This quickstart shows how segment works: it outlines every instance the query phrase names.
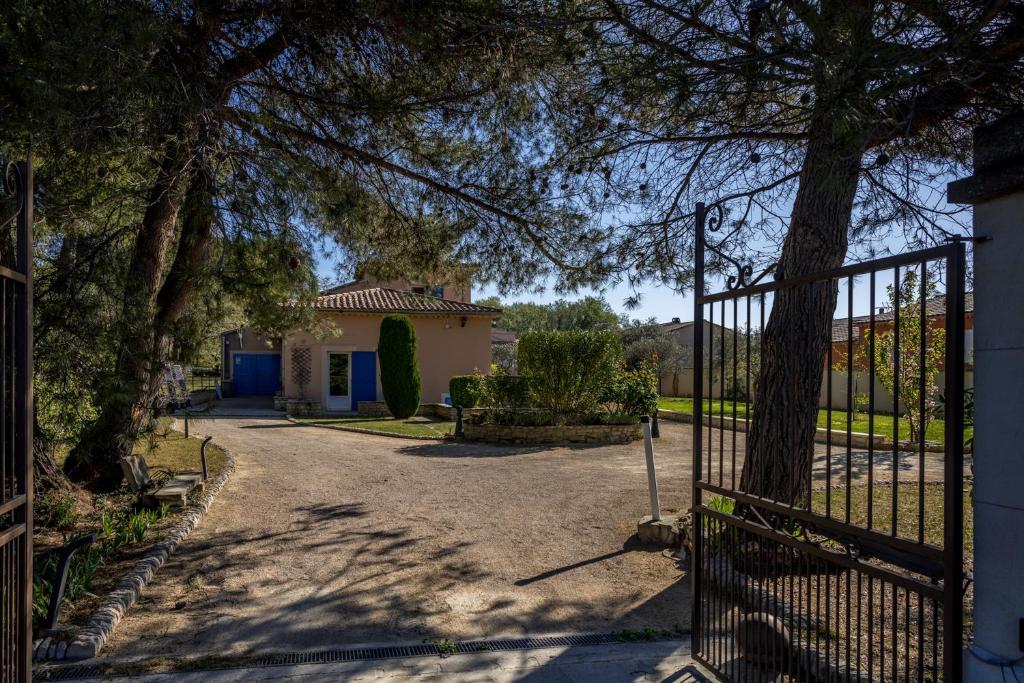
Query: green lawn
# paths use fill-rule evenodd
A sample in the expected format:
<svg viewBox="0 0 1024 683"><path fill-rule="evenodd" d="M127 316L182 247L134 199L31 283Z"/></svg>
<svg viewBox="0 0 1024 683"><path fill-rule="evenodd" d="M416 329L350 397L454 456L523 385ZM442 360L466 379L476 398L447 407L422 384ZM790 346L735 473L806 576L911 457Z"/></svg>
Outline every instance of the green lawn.
<svg viewBox="0 0 1024 683"><path fill-rule="evenodd" d="M342 417L334 418L314 418L294 418L296 422L307 424L348 427L388 433L403 436L435 438L451 435L454 430L454 423L435 421L429 422L417 420L398 420L391 418Z"/></svg>
<svg viewBox="0 0 1024 683"><path fill-rule="evenodd" d="M732 418L735 404L735 414L738 419L746 419L748 407L746 403L726 400L706 400L704 404L705 413L712 410L715 416L722 414ZM693 413L693 399L682 397L659 397L659 408L689 413ZM893 416L875 413L873 434L892 438L893 433ZM929 423L926 435L927 440L943 443L945 423L943 419L934 419ZM869 433L869 415L863 412L853 412L852 432ZM832 413L831 426L833 430L846 431L848 415L846 411L833 409ZM908 420L900 417L899 424L899 433L901 441L907 439L910 433ZM829 423L826 409L820 409L818 419L818 426L824 428ZM969 427L966 436L971 436Z"/></svg>
<svg viewBox="0 0 1024 683"><path fill-rule="evenodd" d="M926 542L942 547L943 543L943 484L928 482L925 486L924 524L924 537ZM898 534L905 538L916 538L918 531L918 484L899 484L897 503ZM872 527L887 534L891 531L892 509L892 485L880 484L874 487L872 495L873 511ZM856 486L851 489L850 511L852 523L864 527L867 522L867 486ZM973 511L970 495L964 495L964 544L965 556L970 557L973 550ZM842 488L834 488L831 495L831 516L839 520L845 520L846 491ZM812 495L812 512L825 515L825 490L815 490Z"/></svg>

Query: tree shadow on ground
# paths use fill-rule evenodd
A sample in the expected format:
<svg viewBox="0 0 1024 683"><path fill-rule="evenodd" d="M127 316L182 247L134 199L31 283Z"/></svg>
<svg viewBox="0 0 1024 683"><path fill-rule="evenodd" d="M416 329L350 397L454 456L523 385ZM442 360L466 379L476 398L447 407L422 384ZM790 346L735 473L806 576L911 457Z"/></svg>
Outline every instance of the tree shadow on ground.
<svg viewBox="0 0 1024 683"><path fill-rule="evenodd" d="M411 445L397 448L396 452L406 455L421 457L470 458L483 458L504 457L537 453L548 453L556 449L576 451L584 451L602 448L607 448L610 444L575 444L571 443L559 444L509 445L461 441L448 441L439 443Z"/></svg>
<svg viewBox="0 0 1024 683"><path fill-rule="evenodd" d="M689 589L685 577L638 604L632 595L574 595L571 590L551 590L550 581L572 580L572 574L622 555L659 551L630 541L613 553L574 561L518 581L497 576L474 559L474 543L457 540L431 543L401 524L401 518L384 520L357 504L302 506L292 509L292 522L283 530L246 533L225 533L188 542L170 559L116 634L108 652L119 657L158 653L212 653L236 655L336 647L349 643L419 641L428 638L476 639L496 636L653 628L688 629ZM285 545L309 560L286 566L266 560ZM331 555L333 562L316 561ZM642 585L634 593L642 597Z"/></svg>

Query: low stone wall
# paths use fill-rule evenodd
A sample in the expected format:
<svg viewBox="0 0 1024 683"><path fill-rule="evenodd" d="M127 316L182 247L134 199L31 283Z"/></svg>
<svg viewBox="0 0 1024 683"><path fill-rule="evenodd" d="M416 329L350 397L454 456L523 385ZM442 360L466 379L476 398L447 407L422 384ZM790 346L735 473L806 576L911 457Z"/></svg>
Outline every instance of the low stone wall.
<svg viewBox="0 0 1024 683"><path fill-rule="evenodd" d="M453 406L440 403L424 403L419 406L416 415L421 416L435 417L444 420L451 421L455 419L455 410ZM360 401L357 406L357 412L359 416L377 418L384 418L392 416L384 401Z"/></svg>
<svg viewBox="0 0 1024 683"><path fill-rule="evenodd" d="M485 424L467 424L463 425L466 440L496 443L523 444L548 444L571 443L601 444L614 443L626 443L642 438L640 425L588 425L544 426L516 426Z"/></svg>
<svg viewBox="0 0 1024 683"><path fill-rule="evenodd" d="M286 408L287 414L296 417L313 417L318 416L322 413L320 401L293 399L288 399Z"/></svg>

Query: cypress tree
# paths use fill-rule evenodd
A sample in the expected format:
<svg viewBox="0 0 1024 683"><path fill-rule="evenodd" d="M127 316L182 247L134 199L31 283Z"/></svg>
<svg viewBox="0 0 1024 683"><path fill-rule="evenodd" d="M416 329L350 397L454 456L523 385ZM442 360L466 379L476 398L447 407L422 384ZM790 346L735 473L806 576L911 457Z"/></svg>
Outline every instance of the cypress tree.
<svg viewBox="0 0 1024 683"><path fill-rule="evenodd" d="M419 407L421 395L421 383L416 354L416 340L414 326L407 315L392 315L384 318L381 325L378 346L378 355L380 363L381 381L384 398L389 410L396 419L406 419L414 415Z"/></svg>

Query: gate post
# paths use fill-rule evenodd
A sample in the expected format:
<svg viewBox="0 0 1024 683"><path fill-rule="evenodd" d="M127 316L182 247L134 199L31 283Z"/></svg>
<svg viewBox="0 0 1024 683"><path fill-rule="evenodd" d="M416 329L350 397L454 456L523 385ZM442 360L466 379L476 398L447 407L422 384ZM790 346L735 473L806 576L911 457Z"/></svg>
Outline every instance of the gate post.
<svg viewBox="0 0 1024 683"><path fill-rule="evenodd" d="M1024 298L1018 295L1024 237L1024 111L976 130L974 144L975 175L949 184L949 202L974 205L974 317L975 427L973 447L974 473L974 639L964 660L964 680L982 682L1020 679L1024 666L1018 665L1013 676L1008 664L1024 656L1024 595L1019 582L1024 573L1024 460L1021 456L1024 441Z"/></svg>

